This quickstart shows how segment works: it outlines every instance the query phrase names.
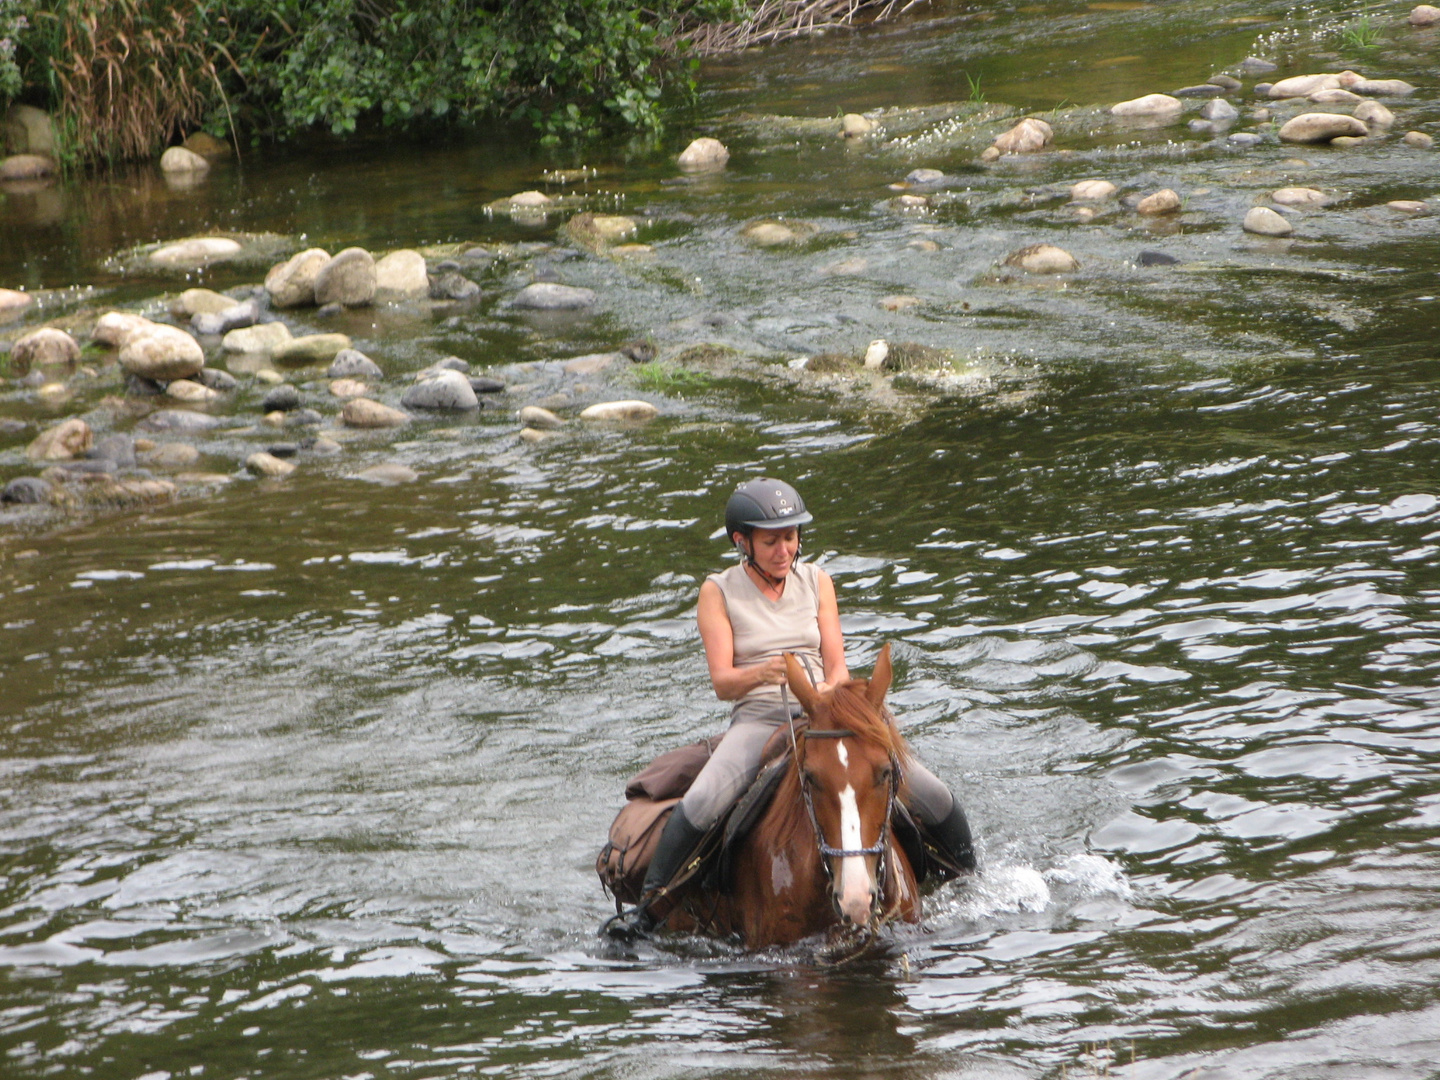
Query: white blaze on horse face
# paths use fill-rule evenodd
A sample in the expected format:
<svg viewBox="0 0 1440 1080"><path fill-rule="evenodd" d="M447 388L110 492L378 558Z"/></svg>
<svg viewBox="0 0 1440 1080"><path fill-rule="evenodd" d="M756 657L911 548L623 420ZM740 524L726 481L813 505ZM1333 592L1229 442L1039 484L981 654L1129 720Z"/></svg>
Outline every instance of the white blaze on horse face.
<svg viewBox="0 0 1440 1080"><path fill-rule="evenodd" d="M872 900L871 880L864 856L852 855L841 858L837 894L837 903L843 915L856 926L864 926L869 922ZM853 786L847 784L839 794L841 816L839 848L854 851L864 847L857 799ZM846 755L842 743L840 749L843 762Z"/></svg>

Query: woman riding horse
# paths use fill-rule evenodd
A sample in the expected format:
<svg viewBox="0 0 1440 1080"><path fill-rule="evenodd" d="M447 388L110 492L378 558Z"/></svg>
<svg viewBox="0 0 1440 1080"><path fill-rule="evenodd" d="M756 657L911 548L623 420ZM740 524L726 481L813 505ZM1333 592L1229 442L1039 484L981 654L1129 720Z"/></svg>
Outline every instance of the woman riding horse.
<svg viewBox="0 0 1440 1080"><path fill-rule="evenodd" d="M787 678L785 652L799 656L819 692L849 680L834 584L827 572L799 559L801 528L813 520L797 490L784 481L762 478L741 483L730 497L725 510L726 534L741 556L738 564L706 578L699 595L697 619L713 687L720 700L733 702L730 728L666 823L647 871L641 902L605 927L610 936L628 941L650 933L657 923L649 904L682 867L708 831L757 776L766 742L780 725L800 716L800 705L781 692ZM916 761L907 774L908 807L953 864L967 870L976 866L971 836L964 813L948 787Z"/></svg>

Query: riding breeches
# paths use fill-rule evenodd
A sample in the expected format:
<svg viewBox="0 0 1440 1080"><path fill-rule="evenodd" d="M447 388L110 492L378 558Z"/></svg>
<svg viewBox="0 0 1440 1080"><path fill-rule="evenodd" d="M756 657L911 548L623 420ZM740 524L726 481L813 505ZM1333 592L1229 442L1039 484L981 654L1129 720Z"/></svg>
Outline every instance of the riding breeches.
<svg viewBox="0 0 1440 1080"><path fill-rule="evenodd" d="M763 709L743 706L736 709L731 725L682 800L685 817L698 829L709 829L750 785L759 773L764 746L783 721L783 706L769 706ZM947 786L913 757L906 774L908 795L905 801L912 814L928 826L945 820L954 805L954 798ZM799 708L792 707L796 716Z"/></svg>

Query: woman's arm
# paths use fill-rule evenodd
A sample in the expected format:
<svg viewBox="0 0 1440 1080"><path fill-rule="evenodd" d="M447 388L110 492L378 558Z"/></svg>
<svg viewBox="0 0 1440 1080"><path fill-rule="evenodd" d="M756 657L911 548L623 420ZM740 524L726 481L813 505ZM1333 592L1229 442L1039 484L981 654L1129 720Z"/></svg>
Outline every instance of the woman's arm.
<svg viewBox="0 0 1440 1080"><path fill-rule="evenodd" d="M817 616L820 632L822 665L824 673L824 680L819 689L831 687L850 678L845 658L844 646L837 601L833 580L826 572L817 568L817 579L819 598Z"/></svg>
<svg viewBox="0 0 1440 1080"><path fill-rule="evenodd" d="M714 689L718 698L724 701L736 701L756 687L767 684L780 686L786 677L783 655L772 657L761 663L739 667L735 666L733 630L721 590L713 581L707 580L701 586L697 610L697 620ZM835 627L838 633L838 614Z"/></svg>

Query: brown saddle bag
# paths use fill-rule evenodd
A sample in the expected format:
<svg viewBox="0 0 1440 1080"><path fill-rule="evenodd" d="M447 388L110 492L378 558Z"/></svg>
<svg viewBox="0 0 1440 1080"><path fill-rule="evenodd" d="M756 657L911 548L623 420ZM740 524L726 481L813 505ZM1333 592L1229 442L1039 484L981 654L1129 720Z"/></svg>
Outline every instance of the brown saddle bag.
<svg viewBox="0 0 1440 1080"><path fill-rule="evenodd" d="M638 903L642 894L645 875L671 810L689 788L720 741L720 735L664 753L629 781L626 787L627 802L611 824L607 841L596 859L596 871L604 888L615 898L618 912L624 905Z"/></svg>

